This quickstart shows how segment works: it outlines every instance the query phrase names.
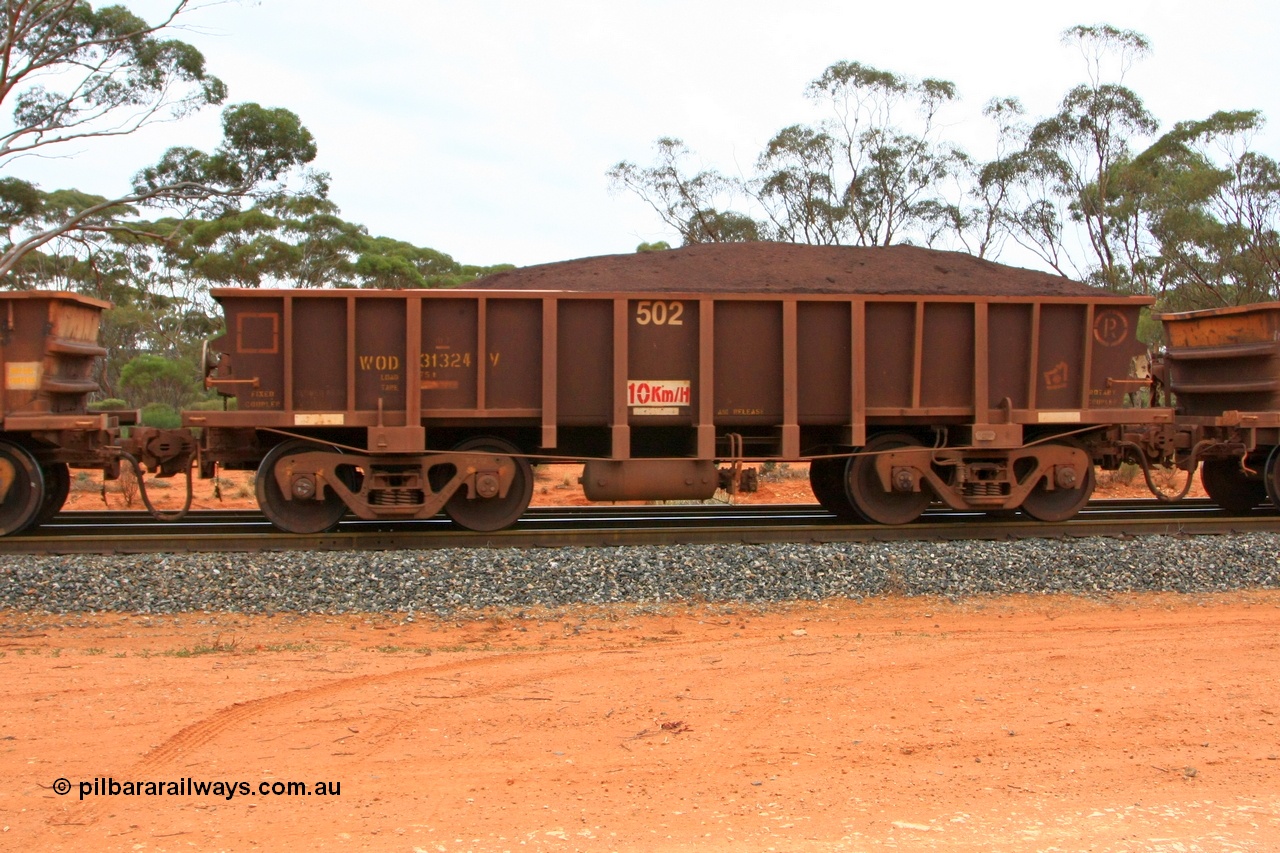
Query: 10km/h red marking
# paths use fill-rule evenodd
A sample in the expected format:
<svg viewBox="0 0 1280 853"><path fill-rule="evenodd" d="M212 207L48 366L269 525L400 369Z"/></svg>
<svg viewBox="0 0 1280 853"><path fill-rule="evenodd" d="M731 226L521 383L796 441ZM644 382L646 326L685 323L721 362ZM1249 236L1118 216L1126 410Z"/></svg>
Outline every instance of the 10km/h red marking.
<svg viewBox="0 0 1280 853"><path fill-rule="evenodd" d="M645 381L633 380L628 382L628 406L666 405L689 405L691 400L691 389L689 380L651 380Z"/></svg>

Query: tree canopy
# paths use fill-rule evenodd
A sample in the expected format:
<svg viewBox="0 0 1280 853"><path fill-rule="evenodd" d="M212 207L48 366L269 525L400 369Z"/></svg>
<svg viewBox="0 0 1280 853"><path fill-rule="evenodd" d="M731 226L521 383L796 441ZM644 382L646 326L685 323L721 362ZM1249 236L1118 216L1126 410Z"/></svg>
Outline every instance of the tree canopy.
<svg viewBox="0 0 1280 853"><path fill-rule="evenodd" d="M0 130L0 171L11 172L20 158L106 137L129 135L154 122L178 119L227 100L226 86L206 70L204 58L194 46L166 36L191 9L191 0L177 0L162 21L151 24L119 5L97 7L83 0L13 0L0 9L0 109L10 111L10 122ZM117 219L139 206L174 210L186 215L219 213L245 199L281 193L290 174L315 159L316 141L290 110L247 103L225 107L222 116L223 141L212 153L181 146L167 150L156 163L141 166L128 189L113 195L70 198L51 194L12 174L4 175L0 198L8 239L0 252L0 280L10 276L29 254L62 237L88 244L118 230Z"/></svg>
<svg viewBox="0 0 1280 853"><path fill-rule="evenodd" d="M981 111L993 130L990 159L978 159L945 138L944 112L959 105L957 86L938 78L915 78L850 60L831 64L805 88L804 95L820 112L818 121L785 125L764 144L751 175L731 179L710 166L687 168L697 155L682 141L668 136L658 140L655 164L646 168L624 160L607 172L614 188L633 192L649 204L684 243L753 239L819 244L886 245L903 242L964 251L995 261L1012 245L1061 274L1124 292L1154 295L1165 308L1211 307L1280 297L1280 164L1250 145L1265 119L1255 110L1223 110L1205 118L1181 119L1161 135L1160 122L1126 81L1129 70L1151 53L1152 45L1142 33L1102 24L1073 26L1061 34L1062 45L1079 51L1084 79L1070 86L1052 113L1031 119L1016 96L990 97Z"/></svg>
<svg viewBox="0 0 1280 853"><path fill-rule="evenodd" d="M0 287L74 290L111 300L116 306L105 318L102 335L110 354L98 379L107 395L180 407L203 393L198 384L200 342L218 332L207 293L211 286L372 287L453 287L499 269L462 265L444 252L369 233L363 226L344 220L329 196L329 176L307 169L317 155L317 141L292 110L253 103L227 104L227 86L209 71L199 49L173 36L199 8L192 0L174 0L160 20L150 23L121 5L100 6L85 0L12 0L0 12L0 109L10 120L0 127ZM180 120L198 111L221 107L221 142L208 151L189 146L173 146L152 163L139 164L128 186L116 188L44 188L21 176L24 156L73 153L104 138L130 135L153 123Z"/></svg>

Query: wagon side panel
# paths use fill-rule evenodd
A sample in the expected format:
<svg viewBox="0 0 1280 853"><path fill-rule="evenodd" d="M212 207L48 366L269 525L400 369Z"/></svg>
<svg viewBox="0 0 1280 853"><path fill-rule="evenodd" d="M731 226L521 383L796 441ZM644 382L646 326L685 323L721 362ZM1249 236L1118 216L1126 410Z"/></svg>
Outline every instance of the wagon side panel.
<svg viewBox="0 0 1280 853"><path fill-rule="evenodd" d="M416 354L406 352L407 314L409 302L404 298L397 299L365 297L356 300L354 369L355 375L355 409L367 412L383 412L383 422L404 424L407 396L406 381L410 363L417 364Z"/></svg>
<svg viewBox="0 0 1280 853"><path fill-rule="evenodd" d="M773 300L746 301L717 300L715 306L714 406L716 427L726 428L781 424L783 417L783 370L785 355L783 347L783 302Z"/></svg>
<svg viewBox="0 0 1280 853"><path fill-rule="evenodd" d="M912 302L870 302L865 307L865 360L861 367L865 374L865 396L864 405L868 416L896 417L913 407L913 368L915 363L916 321L916 307Z"/></svg>
<svg viewBox="0 0 1280 853"><path fill-rule="evenodd" d="M842 301L800 302L797 309L797 348L798 414L802 426L846 425L850 420L852 401L852 314L848 303Z"/></svg>
<svg viewBox="0 0 1280 853"><path fill-rule="evenodd" d="M480 396L479 378L483 359L480 349L480 321L482 300L474 298L422 299L421 348L417 361L422 414L426 418L452 411L472 411L477 409Z"/></svg>
<svg viewBox="0 0 1280 853"><path fill-rule="evenodd" d="M920 388L918 398L913 400L913 408L924 409L926 414L944 417L974 417L975 333L975 302L925 302L923 306L923 320L918 360L920 375L916 383Z"/></svg>
<svg viewBox="0 0 1280 853"><path fill-rule="evenodd" d="M543 300L502 298L487 300L486 325L486 350L484 354L484 367L486 378L485 408L491 411L505 411L513 416L536 417L541 414L543 382Z"/></svg>
<svg viewBox="0 0 1280 853"><path fill-rule="evenodd" d="M293 300L292 320L294 345L289 356L292 367L292 393L290 409L300 413L342 413L352 406L348 398L349 351L350 338L347 320L350 304L346 298L333 297Z"/></svg>
<svg viewBox="0 0 1280 853"><path fill-rule="evenodd" d="M288 400L285 393L285 362L287 355L285 336L286 319L283 296L253 296L227 295L221 298L226 324L225 334L209 344L221 355L217 379L224 394L236 397L239 412L285 412Z"/></svg>
<svg viewBox="0 0 1280 853"><path fill-rule="evenodd" d="M1036 312L1033 305L1025 303L995 303L988 306L988 358L989 372L988 399L991 407L1018 410L1031 408L1035 381L1028 379L1036 373L1039 347L1035 335Z"/></svg>
<svg viewBox="0 0 1280 853"><path fill-rule="evenodd" d="M604 299L559 299L558 304L556 396L559 423L571 427L604 427L610 424L613 410L613 368L614 358L613 301Z"/></svg>

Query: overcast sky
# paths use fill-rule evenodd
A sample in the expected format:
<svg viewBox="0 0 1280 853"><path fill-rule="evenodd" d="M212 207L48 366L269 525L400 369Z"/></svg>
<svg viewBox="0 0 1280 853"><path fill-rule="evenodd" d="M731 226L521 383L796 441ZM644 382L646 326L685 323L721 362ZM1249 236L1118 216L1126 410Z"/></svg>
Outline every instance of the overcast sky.
<svg viewBox="0 0 1280 853"><path fill-rule="evenodd" d="M632 251L640 241L677 240L637 198L610 193L605 171L622 158L647 166L657 137L678 136L700 156L694 164L746 175L764 143L781 127L824 117L803 95L806 85L834 61L852 60L908 76L945 78L957 84L962 99L947 134L981 157L987 135L980 108L992 96L1017 96L1033 118L1050 113L1068 89L1086 78L1080 53L1059 43L1060 32L1075 24L1106 23L1144 33L1154 52L1125 78L1165 127L1223 109L1261 109L1273 123L1256 147L1280 158L1280 3L1086 0L1071 3L820 0L580 0L260 0L233 0L192 12L181 36L204 51L210 70L228 83L231 103L251 101L296 111L320 144L316 167L332 174L332 197L346 218L383 234L446 252L463 263L522 265ZM115 144L84 144L72 158L14 168L49 188L68 186L103 194L123 193L131 174L171 144L216 145L216 112ZM155 0L121 0L150 21L171 4Z"/></svg>

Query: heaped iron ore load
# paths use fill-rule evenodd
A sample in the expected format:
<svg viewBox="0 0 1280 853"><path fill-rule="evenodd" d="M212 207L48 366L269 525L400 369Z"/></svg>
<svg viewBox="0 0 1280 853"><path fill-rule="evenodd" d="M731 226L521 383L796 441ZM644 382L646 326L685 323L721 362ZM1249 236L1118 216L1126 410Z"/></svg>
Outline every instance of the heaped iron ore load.
<svg viewBox="0 0 1280 853"><path fill-rule="evenodd" d="M1091 496L1095 468L1136 461L1149 476L1153 466L1200 468L1209 494L1227 509L1244 512L1278 494L1280 437L1279 304L1163 317L1170 347L1152 360L1135 333L1148 299L1116 296L1056 277L930 250L735 244L573 261L511 271L454 291L214 290L226 318L226 333L206 347L206 385L229 399L226 410L185 412L183 430L121 429L130 417L87 412L101 302L54 294L12 294L3 345L5 419L0 444L0 534L25 529L58 510L71 466L117 472L121 458L167 476L189 470L194 460L205 477L222 468L255 469L259 504L278 528L301 533L329 530L347 513L370 519L426 518L443 511L465 528L493 531L515 523L531 500L533 464L581 460L585 493L593 500L700 500L742 481L745 461L808 461L813 491L822 505L840 517L895 524L915 520L932 501L970 510L1020 510L1053 522L1073 516Z"/></svg>
<svg viewBox="0 0 1280 853"><path fill-rule="evenodd" d="M668 251L594 257L526 267L494 274L473 283L473 288L511 290L656 292L729 292L835 294L1033 296L1098 296L1096 289L1060 276L995 263L962 253L938 251L909 246L875 247L824 246L758 242L702 244Z"/></svg>

